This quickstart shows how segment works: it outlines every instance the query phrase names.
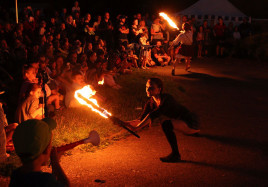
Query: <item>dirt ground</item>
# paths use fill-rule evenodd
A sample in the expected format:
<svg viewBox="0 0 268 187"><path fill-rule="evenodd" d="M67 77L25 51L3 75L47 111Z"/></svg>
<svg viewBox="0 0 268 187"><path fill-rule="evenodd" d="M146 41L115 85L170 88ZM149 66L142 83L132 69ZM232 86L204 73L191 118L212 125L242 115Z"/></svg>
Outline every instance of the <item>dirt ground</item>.
<svg viewBox="0 0 268 187"><path fill-rule="evenodd" d="M180 84L184 89L181 93L183 104L198 114L201 122L201 132L199 137L185 136L177 132L178 141L181 154L184 161L180 163L161 163L159 157L168 155L170 149L160 126L154 126L139 132L140 140L131 135L125 139L115 142L107 148L93 153L83 153L74 150L73 155L62 157L61 164L70 180L73 186L268 186L268 138L267 134L268 130L268 64L246 60L209 58L211 59L193 60L191 72L185 72L183 64L178 64L176 71L176 76L171 77L171 67L155 68L149 70L162 74L168 75L172 79ZM1 178L0 186L7 186L8 178ZM49 167L44 170L49 171Z"/></svg>

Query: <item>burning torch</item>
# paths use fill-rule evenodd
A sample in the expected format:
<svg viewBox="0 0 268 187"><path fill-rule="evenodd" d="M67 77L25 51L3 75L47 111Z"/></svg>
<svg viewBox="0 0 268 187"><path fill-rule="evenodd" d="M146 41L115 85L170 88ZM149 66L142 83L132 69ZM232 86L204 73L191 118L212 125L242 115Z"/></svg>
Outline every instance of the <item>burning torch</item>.
<svg viewBox="0 0 268 187"><path fill-rule="evenodd" d="M159 13L159 15L165 19L169 24L172 28L174 28L178 30L180 30L175 23L176 22L174 22L170 19L168 15L163 12Z"/></svg>
<svg viewBox="0 0 268 187"><path fill-rule="evenodd" d="M95 90L91 89L89 85L85 86L80 90L76 90L75 95L74 95L80 104L86 105L87 107L91 108L92 111L96 112L100 115L105 118L109 118L112 122L113 121L116 119L118 125L119 125L138 138L140 138L140 136L133 131L129 129L129 128L125 126L123 121L118 120L117 118L113 117L111 113L110 113L105 109L100 107L98 104L96 99L92 98L92 96L94 96L96 92Z"/></svg>

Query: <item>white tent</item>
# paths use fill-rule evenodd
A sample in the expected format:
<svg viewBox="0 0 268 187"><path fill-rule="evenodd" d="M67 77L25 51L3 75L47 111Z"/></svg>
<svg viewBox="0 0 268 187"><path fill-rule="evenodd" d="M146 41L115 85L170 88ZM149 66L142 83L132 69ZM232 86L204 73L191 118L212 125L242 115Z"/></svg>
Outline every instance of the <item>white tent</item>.
<svg viewBox="0 0 268 187"><path fill-rule="evenodd" d="M226 23L231 21L234 22L241 22L244 17L248 17L245 14L238 9L231 3L227 0L199 0L194 4L187 8L181 11L176 13L177 17L179 15L181 16L186 15L189 17L195 17L198 22L198 20L200 21L205 19L208 20L214 20L216 21L218 17L222 17Z"/></svg>

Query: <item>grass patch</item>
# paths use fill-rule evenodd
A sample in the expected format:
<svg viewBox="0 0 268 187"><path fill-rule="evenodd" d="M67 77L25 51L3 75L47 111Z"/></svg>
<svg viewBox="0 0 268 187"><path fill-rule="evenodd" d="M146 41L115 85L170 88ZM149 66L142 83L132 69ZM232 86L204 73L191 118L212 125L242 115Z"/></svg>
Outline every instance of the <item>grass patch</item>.
<svg viewBox="0 0 268 187"><path fill-rule="evenodd" d="M98 94L106 98L105 102L99 102L99 104L110 112L115 116L120 118L123 120L132 120L137 118L142 111L141 109L147 100L145 89L145 85L148 78L153 77L157 77L162 79L164 83L164 87L165 91L171 94L180 101L179 93L185 91L184 88L179 85L175 82L170 77L138 69L135 69L132 74L119 76L116 80L122 87L119 91L109 87L102 86L95 88ZM80 108L65 109L57 113L55 117L58 125L56 129L53 132L53 146L59 146L79 140L86 138L91 130L96 130L99 134L101 138L101 144L97 147L95 147L90 144L85 144L75 148L84 151L93 152L98 149L103 149L115 141L117 141L129 135L127 131L118 126L112 124L111 121L100 116L85 106L81 106ZM8 161L0 166L0 175L9 176L12 170L19 166L19 161L16 155L14 153ZM73 151L68 151L65 155L71 155Z"/></svg>

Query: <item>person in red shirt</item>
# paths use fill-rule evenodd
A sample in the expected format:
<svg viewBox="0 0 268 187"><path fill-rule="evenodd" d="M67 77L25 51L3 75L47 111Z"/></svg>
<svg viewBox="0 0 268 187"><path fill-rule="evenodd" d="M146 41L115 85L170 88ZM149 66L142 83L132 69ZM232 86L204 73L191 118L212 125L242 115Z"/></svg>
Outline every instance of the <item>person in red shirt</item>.
<svg viewBox="0 0 268 187"><path fill-rule="evenodd" d="M223 22L223 19L221 17L218 19L218 23L214 26L213 30L216 42L216 55L222 57L224 53L225 34L225 32L227 28Z"/></svg>

